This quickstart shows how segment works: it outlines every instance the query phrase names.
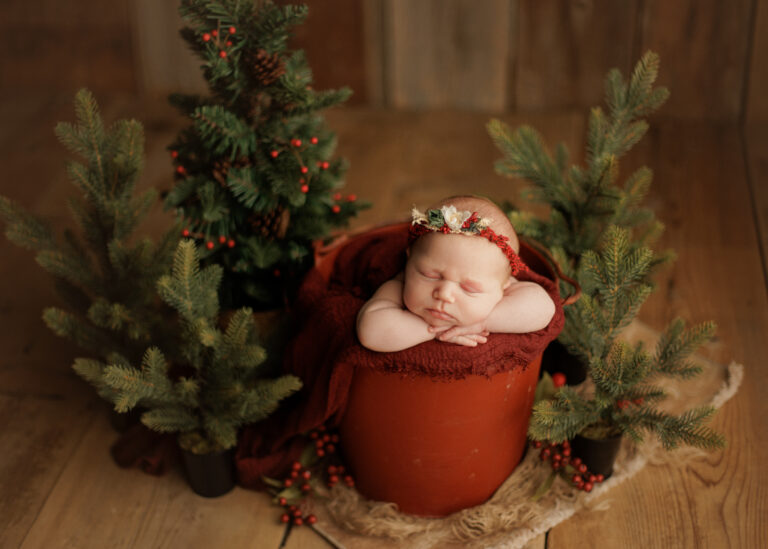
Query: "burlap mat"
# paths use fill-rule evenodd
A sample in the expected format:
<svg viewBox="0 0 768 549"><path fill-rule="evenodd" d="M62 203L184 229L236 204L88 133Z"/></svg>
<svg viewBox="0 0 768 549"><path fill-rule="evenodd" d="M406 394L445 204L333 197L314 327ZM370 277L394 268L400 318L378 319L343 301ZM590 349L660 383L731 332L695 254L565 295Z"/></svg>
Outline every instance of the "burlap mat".
<svg viewBox="0 0 768 549"><path fill-rule="evenodd" d="M618 456L612 476L588 494L570 487L561 479L557 479L545 496L534 503L530 498L550 473L550 468L541 464L536 451L529 451L515 471L487 502L441 519L427 519L398 513L395 504L367 501L354 490L338 485L325 497L319 497L310 503L323 531L341 547L368 549L400 547L430 549L458 544L466 548L487 547L511 549L519 548L583 508L597 510L609 504L604 496L615 487L633 476L648 464L658 465L671 461L691 460L703 454L701 450L685 448L670 452L663 450L654 437L648 436L645 443L639 447L625 440ZM667 380L662 384L671 396L664 402L664 409L676 413L695 406L710 405L719 408L737 392L743 376L743 366L735 363L725 366L696 356L692 360L703 367L703 374L689 381ZM636 321L624 334L624 339L654 346L659 334Z"/></svg>

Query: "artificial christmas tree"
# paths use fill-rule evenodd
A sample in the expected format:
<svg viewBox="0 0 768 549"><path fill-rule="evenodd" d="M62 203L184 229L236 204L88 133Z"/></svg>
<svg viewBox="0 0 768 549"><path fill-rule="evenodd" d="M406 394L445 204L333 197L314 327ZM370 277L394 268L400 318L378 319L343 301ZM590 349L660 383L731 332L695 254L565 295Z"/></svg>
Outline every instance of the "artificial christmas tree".
<svg viewBox="0 0 768 549"><path fill-rule="evenodd" d="M306 19L306 6L278 6L271 2L183 0L180 11L188 25L182 31L183 38L203 61L202 68L211 92L207 97L176 95L170 99L192 122L170 147L176 167L176 185L167 196L166 204L177 210L185 225L183 234L201 243L203 264L219 263L225 268L221 294L226 307L248 304L262 308L283 305L313 261L313 242L329 237L331 228L344 226L363 206L354 195L342 195L340 189L346 165L342 159L334 159L335 137L326 127L319 111L347 100L350 90L313 91L311 74L302 51L287 51L291 28Z"/></svg>
<svg viewBox="0 0 768 549"><path fill-rule="evenodd" d="M46 324L57 334L72 340L87 352L101 359L120 362L138 360L151 342L159 343L167 338L162 308L158 306L154 286L157 279L169 265L173 250L179 238L177 228L165 233L156 246L148 238L134 239L135 230L158 198L153 188L137 195L134 189L142 168L144 136L141 124L134 120L121 120L106 129L94 98L88 90L80 90L75 97L77 124L60 123L55 130L62 144L85 159L83 163L71 162L66 170L81 195L69 198L69 205L80 234L65 230L62 239L57 239L48 225L5 197L0 197L0 215L7 224L6 236L13 242L37 252L36 261L55 276L56 288L68 309L49 307L42 313ZM109 398L113 392L103 381L102 370L97 361L79 357L74 364L75 371L95 386L103 397Z"/></svg>
<svg viewBox="0 0 768 549"><path fill-rule="evenodd" d="M265 351L257 341L251 310L246 307L236 311L223 331L218 328L219 305L218 289L222 276L222 267L213 264L201 270L195 243L191 241L180 242L174 258L172 273L158 279L157 289L162 299L178 313L179 340L164 352L155 346L147 350L138 368L123 361L102 365L105 381L112 390L116 410L125 412L139 405L146 410L141 416L141 422L156 432L178 432L181 448L197 455L221 453L234 447L237 442L238 429L243 425L256 422L268 416L277 406L280 401L300 388L301 382L295 376L266 377L263 366Z"/></svg>
<svg viewBox="0 0 768 549"><path fill-rule="evenodd" d="M487 125L493 139L505 156L496 166L502 175L523 177L535 185L527 196L550 206L549 220L541 220L520 212L511 212L510 217L517 230L548 245L565 272L576 277L584 292L581 300L566 310L566 324L559 341L584 364L590 379L579 391L567 386L561 387L552 400L542 400L535 406L529 433L532 438L560 443L579 434L594 440L625 434L640 442L645 431L655 433L667 449L682 443L709 449L724 445L723 437L701 425L714 410L705 407L677 416L663 413L652 406L666 395L652 382L659 375L690 377L699 371L685 361L693 350L713 335L714 325L708 322L686 331L682 321L674 321L662 336L655 355L618 340L621 332L634 318L654 287L651 278L654 268L672 257L670 253L655 256L648 246L663 230L652 211L639 206L651 184L651 171L643 167L628 177L621 189L616 184L619 174L618 159L639 141L649 126L641 118L659 107L669 94L665 88L652 88L658 73L658 57L650 51L639 61L629 82L625 82L616 68L606 78L606 97L610 112L607 117L598 107L591 111L587 139L586 168L568 165L566 148L560 145L554 158L547 153L538 132L525 126L513 132L496 119Z"/></svg>

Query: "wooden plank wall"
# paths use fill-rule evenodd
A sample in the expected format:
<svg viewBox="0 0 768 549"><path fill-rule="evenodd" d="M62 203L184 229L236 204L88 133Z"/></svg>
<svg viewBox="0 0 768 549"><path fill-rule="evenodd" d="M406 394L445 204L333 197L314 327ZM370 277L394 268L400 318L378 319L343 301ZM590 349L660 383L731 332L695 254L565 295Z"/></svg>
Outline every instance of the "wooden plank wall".
<svg viewBox="0 0 768 549"><path fill-rule="evenodd" d="M138 89L134 66L130 10L132 0L110 0L108 5L100 0L78 0L74 2L63 2L59 0L3 0L0 15L0 32L3 38L3 51L0 55L0 91L23 94L33 91L63 90L67 92L86 86L96 91L135 93Z"/></svg>
<svg viewBox="0 0 768 549"><path fill-rule="evenodd" d="M768 11L765 0L517 0L419 0L309 0L310 18L298 31L293 45L306 48L318 88L349 86L356 92L351 104L407 109L455 108L485 111L584 109L602 102L602 76L614 65L626 72L644 51L652 48L662 56L661 82L674 92L663 113L675 117L741 121L747 116L768 120ZM204 89L196 61L178 37L177 0L112 0L109 10L95 0L74 2L5 0L0 25L7 46L0 60L0 85L4 90L73 89L86 85L98 91L139 92L156 95L180 90L197 91Z"/></svg>

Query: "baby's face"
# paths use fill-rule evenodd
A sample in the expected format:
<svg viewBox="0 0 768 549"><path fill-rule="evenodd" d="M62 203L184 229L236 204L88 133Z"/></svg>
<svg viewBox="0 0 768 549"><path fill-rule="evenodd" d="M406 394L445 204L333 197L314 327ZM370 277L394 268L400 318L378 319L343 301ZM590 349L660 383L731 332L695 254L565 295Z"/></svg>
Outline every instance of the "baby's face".
<svg viewBox="0 0 768 549"><path fill-rule="evenodd" d="M486 319L503 295L504 290L510 282L507 260L499 248L482 237L432 233L420 237L414 245L405 269L403 300L408 310L417 315L433 326L471 325Z"/></svg>

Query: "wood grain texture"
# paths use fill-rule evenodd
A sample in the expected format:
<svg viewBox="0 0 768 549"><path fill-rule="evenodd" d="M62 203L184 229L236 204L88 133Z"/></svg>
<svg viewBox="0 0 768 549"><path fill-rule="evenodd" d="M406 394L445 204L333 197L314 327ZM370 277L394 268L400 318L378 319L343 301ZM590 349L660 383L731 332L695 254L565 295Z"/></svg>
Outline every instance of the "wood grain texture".
<svg viewBox="0 0 768 549"><path fill-rule="evenodd" d="M95 90L124 91L136 91L129 11L131 0L116 0L105 10L103 3L93 0L85 0L73 3L55 2L31 3L20 0L7 0L3 5L0 27L4 42L4 49L0 59L0 89L30 90L52 88L62 90L74 90L85 85Z"/></svg>
<svg viewBox="0 0 768 549"><path fill-rule="evenodd" d="M514 85L514 107L520 110L537 110L575 107L588 108L602 103L604 92L603 78L609 69L616 67L626 74L634 64L636 53L634 49L638 0L619 2L603 0L573 2L564 0L542 2L535 0L521 0L516 34L516 69Z"/></svg>
<svg viewBox="0 0 768 549"><path fill-rule="evenodd" d="M388 47L386 83L390 106L398 108L463 108L497 111L505 109L508 71L507 51L513 2L509 0L490 0L480 3L469 0L427 0L420 2L410 2L406 0L391 0L387 3L388 33L385 43Z"/></svg>
<svg viewBox="0 0 768 549"><path fill-rule="evenodd" d="M352 105L367 104L369 95L366 71L367 40L364 34L366 30L363 14L364 5L357 0L333 0L332 5L325 2L308 2L309 16L304 24L296 28L289 47L304 50L313 73L315 88L319 90L348 86L354 92L348 103Z"/></svg>
<svg viewBox="0 0 768 549"><path fill-rule="evenodd" d="M753 196L755 214L764 268L764 274L768 275L768 123L752 124L745 129L745 144L747 148L748 175Z"/></svg>
<svg viewBox="0 0 768 549"><path fill-rule="evenodd" d="M755 0L754 6L755 14L753 22L752 41L750 55L751 60L749 70L749 85L746 109L746 121L754 123L768 123L768 5L765 1Z"/></svg>
<svg viewBox="0 0 768 549"><path fill-rule="evenodd" d="M668 86L672 92L670 99L663 108L663 112L675 117L717 120L736 120L741 114L751 28L752 0L737 0L726 2L714 0L683 0L672 2L661 0L645 0L642 15L640 34L641 53L649 49L660 53L662 64L659 83Z"/></svg>

